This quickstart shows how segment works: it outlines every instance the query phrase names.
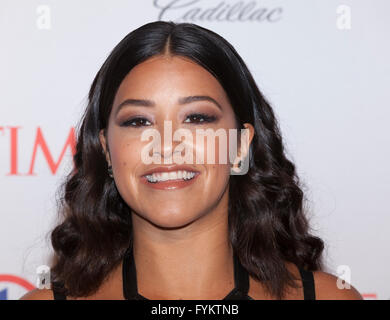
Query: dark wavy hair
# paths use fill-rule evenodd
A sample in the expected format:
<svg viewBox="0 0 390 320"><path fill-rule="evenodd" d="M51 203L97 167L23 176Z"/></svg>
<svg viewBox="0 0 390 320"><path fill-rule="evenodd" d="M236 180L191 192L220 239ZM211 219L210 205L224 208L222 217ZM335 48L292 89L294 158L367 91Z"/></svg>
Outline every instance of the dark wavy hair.
<svg viewBox="0 0 390 320"><path fill-rule="evenodd" d="M247 122L254 126L255 132L249 152L249 172L244 175L231 175L229 182L229 203L228 216L230 241L242 264L253 278L262 282L269 293L278 299L282 299L288 286L298 287L293 275L286 266L285 261L308 270L322 270L324 242L319 238L310 234L308 219L305 215L303 187L296 173L295 165L286 157L278 122L270 105L260 91L245 63L230 43L218 34L192 23L180 23L157 21L141 26L124 37L109 55L94 79L89 92L87 109L77 126L77 141L73 167L60 188L59 211L61 221L50 233L54 253L51 274L52 288L74 297L86 296L95 293L105 279L120 263L126 250L132 243L131 207L121 198L114 181L107 173L107 164L99 138L99 131L107 127L114 97L121 82L132 68L149 58L160 55L180 56L189 58L210 72L219 82L226 92L240 127Z"/></svg>

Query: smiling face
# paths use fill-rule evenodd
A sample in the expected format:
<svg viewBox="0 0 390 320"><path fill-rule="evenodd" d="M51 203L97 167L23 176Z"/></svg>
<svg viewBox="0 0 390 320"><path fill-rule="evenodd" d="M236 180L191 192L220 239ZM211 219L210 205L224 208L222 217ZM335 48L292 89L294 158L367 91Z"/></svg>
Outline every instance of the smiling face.
<svg viewBox="0 0 390 320"><path fill-rule="evenodd" d="M149 59L133 68L122 82L115 96L107 127L106 136L101 130L100 138L108 163L112 165L115 182L120 195L136 214L160 227L179 227L189 224L217 207L222 202L227 203L230 167L228 154L226 164L219 164L219 139L215 138L214 163L207 163L207 138L203 139L203 145L196 138L196 129L224 129L228 138L228 129L237 129L233 110L221 85L208 71L189 59L182 57L157 56ZM172 167L176 165L175 160L170 164L165 164L164 160L172 158L180 141L170 140L171 145L164 143L164 121L170 121L173 135L177 129L185 129L192 133L193 141L187 145L193 156L193 163L185 163L187 172L194 171L197 176L188 182L183 181L181 173L174 178L182 181L170 182L156 182L163 174L148 175L153 182L148 181L144 174L159 167ZM156 154L161 160L161 164L146 164L141 152L151 142L141 140L142 132L147 129L156 129L161 135L161 152ZM204 163L196 163L196 153L204 158ZM188 97L201 96L206 98L188 99ZM224 152L229 152L227 146ZM250 142L254 131L250 128L252 134Z"/></svg>

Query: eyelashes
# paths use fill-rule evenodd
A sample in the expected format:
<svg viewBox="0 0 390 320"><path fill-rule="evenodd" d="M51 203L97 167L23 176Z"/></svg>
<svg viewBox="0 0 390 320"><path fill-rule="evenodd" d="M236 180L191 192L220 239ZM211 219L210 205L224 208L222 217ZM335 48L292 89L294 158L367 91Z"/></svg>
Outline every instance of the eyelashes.
<svg viewBox="0 0 390 320"><path fill-rule="evenodd" d="M216 121L217 120L216 116L210 116L203 113L195 113L190 115L189 115L184 122L188 124L187 119L191 118L194 119L199 119L194 123L211 123Z"/></svg>
<svg viewBox="0 0 390 320"><path fill-rule="evenodd" d="M184 123L201 124L213 123L213 122L217 121L217 117L213 115L209 115L202 113L193 113L186 117ZM146 126L150 126L151 122L145 118L143 117L137 116L125 121L120 125L123 127L137 127L135 128ZM192 121L187 121L190 120Z"/></svg>
<svg viewBox="0 0 390 320"><path fill-rule="evenodd" d="M151 123L146 118L142 117L136 117L132 118L123 122L121 125L123 127L135 127L148 126L150 125L144 123L147 122ZM137 123L137 125L134 125L134 123ZM142 123L141 124L141 125L138 124Z"/></svg>

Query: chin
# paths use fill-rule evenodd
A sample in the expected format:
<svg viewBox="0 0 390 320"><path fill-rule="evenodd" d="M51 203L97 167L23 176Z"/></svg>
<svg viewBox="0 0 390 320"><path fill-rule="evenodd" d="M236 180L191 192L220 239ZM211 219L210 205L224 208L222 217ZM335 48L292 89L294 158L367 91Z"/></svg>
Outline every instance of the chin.
<svg viewBox="0 0 390 320"><path fill-rule="evenodd" d="M184 217L183 212L179 213L174 213L170 212L166 213L161 213L161 210L159 216L153 215L149 216L149 221L156 226L160 228L167 228L172 229L181 228L186 226L196 220L196 216L190 216L189 217L188 212Z"/></svg>

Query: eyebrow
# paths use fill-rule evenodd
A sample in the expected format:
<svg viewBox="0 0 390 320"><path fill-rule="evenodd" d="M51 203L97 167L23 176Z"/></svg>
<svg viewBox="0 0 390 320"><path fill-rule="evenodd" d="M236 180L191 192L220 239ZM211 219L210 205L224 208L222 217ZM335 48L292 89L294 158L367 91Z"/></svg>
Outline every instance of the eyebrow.
<svg viewBox="0 0 390 320"><path fill-rule="evenodd" d="M194 96L180 97L177 102L180 105L188 104L193 102L202 101L207 101L211 102L217 106L218 108L222 110L222 108L220 104L213 98L209 96L201 95L196 95L198 96ZM117 108L116 115L123 107L128 106L134 106L153 107L156 105L154 101L150 100L140 99L127 99L122 102L122 104L121 102Z"/></svg>

